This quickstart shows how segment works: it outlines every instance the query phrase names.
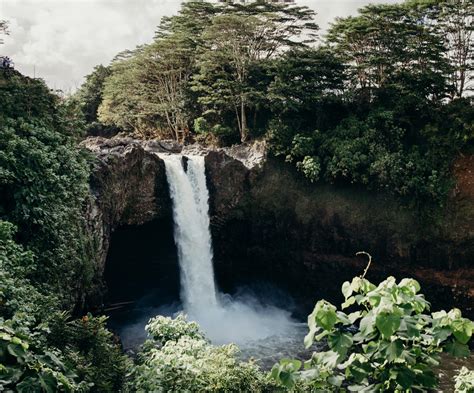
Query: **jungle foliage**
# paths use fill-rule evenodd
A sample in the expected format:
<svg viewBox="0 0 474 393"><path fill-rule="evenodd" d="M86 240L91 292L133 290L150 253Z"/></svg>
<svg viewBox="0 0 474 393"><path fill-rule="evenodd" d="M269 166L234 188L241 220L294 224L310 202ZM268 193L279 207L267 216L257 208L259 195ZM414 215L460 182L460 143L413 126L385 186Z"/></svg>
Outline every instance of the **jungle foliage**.
<svg viewBox="0 0 474 393"><path fill-rule="evenodd" d="M242 362L237 359L238 349L234 344L219 346L211 345L195 322L187 322L185 316L181 315L176 318L160 317L152 318L146 328L151 338L145 343L139 355L137 364L133 371L129 384L132 391L177 392L268 392L276 390L276 384L261 372L255 362Z"/></svg>
<svg viewBox="0 0 474 393"><path fill-rule="evenodd" d="M363 277L356 277L350 282L345 282L341 288L345 299L340 311L335 306L324 300L319 301L308 318L309 333L305 338L305 344L308 349L316 342L323 341L327 347L326 351L315 352L301 370L302 362L297 360L283 360L272 369L272 376L282 385L292 389L302 383L311 390L321 391L398 392L429 392L437 386L437 378L432 368L439 364L441 351L459 357L466 357L470 355L468 344L474 329L474 322L462 317L459 309L429 313L430 304L420 292L420 284L414 279L404 279L397 283L394 278L390 277L376 286ZM468 381L466 372L461 377Z"/></svg>
<svg viewBox="0 0 474 393"><path fill-rule="evenodd" d="M28 78L14 71L0 76L0 346L0 390L24 392L89 391L118 391L125 376L126 359L111 334L105 327L105 319L89 316L77 320L71 317L71 313L82 308L85 294L91 289L94 272L94 258L91 238L87 233L83 216L88 196L89 158L77 145L84 124L56 94L52 94L42 81Z"/></svg>

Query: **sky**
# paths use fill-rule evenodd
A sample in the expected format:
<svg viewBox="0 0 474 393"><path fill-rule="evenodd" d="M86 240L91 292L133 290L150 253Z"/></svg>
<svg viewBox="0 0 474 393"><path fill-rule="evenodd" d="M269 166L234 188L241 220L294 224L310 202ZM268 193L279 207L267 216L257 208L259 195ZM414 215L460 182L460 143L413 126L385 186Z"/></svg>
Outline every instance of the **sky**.
<svg viewBox="0 0 474 393"><path fill-rule="evenodd" d="M9 21L10 35L4 38L4 45L0 45L0 55L7 55L12 58L18 70L27 75L43 78L52 89L60 89L67 93L72 92L80 86L84 76L90 73L97 64L108 64L117 53L151 41L162 16L175 14L179 10L181 0L0 0L0 20L5 19ZM335 17L355 14L358 8L370 3L394 3L399 0L296 0L297 4L308 6L317 12L317 22L323 31Z"/></svg>

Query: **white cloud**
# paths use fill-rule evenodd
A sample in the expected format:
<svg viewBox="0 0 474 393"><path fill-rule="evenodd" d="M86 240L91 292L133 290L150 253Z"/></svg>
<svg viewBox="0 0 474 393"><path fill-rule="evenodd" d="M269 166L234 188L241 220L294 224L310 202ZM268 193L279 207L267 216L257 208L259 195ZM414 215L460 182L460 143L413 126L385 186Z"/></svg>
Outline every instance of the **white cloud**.
<svg viewBox="0 0 474 393"><path fill-rule="evenodd" d="M162 17L176 13L180 6L180 0L4 0L0 0L0 19L10 20L10 36L6 37L5 44L0 47L1 53L12 57L18 69L25 74L32 75L35 69L36 75L45 79L51 87L69 90L79 86L84 75L89 73L96 64L108 64L117 53L125 49L131 49L152 39L154 32ZM355 13L357 9L370 2L382 2L378 0L297 0L298 4L306 5L318 11L317 21L323 29L337 16L345 16ZM384 2L395 2L398 0L385 0Z"/></svg>

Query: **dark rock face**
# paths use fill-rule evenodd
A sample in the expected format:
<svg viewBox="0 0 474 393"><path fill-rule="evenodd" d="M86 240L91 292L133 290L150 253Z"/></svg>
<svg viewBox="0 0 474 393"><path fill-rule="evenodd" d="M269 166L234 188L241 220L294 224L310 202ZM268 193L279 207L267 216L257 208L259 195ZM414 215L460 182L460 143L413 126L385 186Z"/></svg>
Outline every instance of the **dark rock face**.
<svg viewBox="0 0 474 393"><path fill-rule="evenodd" d="M102 276L112 233L117 227L128 225L140 225L159 218L171 217L172 212L165 170L164 163L154 152L160 152L156 146L154 151L136 141L126 138L108 140L103 138L89 138L83 142L83 146L96 155L95 167L90 181L92 198L88 211L88 221L97 243L97 275Z"/></svg>
<svg viewBox="0 0 474 393"><path fill-rule="evenodd" d="M206 159L210 192L217 282L226 290L232 290L235 284L263 280L273 281L286 288L310 309L317 299L324 298L334 301L341 300L340 289L343 282L363 273L367 260L354 254L363 250L374 256L374 262L367 277L377 283L391 274L398 278L415 277L422 283L423 290L435 308L459 306L472 317L474 313L474 204L453 197L437 228L423 226L415 212L402 207L389 196L375 194L362 190L310 184L288 166L269 160L256 167L250 169L221 152L209 154Z"/></svg>
<svg viewBox="0 0 474 393"><path fill-rule="evenodd" d="M309 309L319 297L338 302L342 283L363 272L367 260L354 256L357 251L368 251L375 259L367 277L376 282L391 274L399 278L410 276L419 279L428 298L436 308L458 306L473 318L474 290L474 199L464 193L457 191L436 228L423 226L414 212L402 207L390 197L355 189L310 184L287 165L265 158L264 145L240 146L225 150L206 150L197 146L183 148L179 145L154 141L145 143L127 138L90 138L83 144L97 156L97 165L91 180L91 188L94 200L89 209L89 223L98 241L98 275L102 275L111 235L114 229L124 225L139 225L172 215L164 164L155 153L205 154L207 177L210 194L210 209L217 284L224 290L232 291L237 285L265 280L287 289Z"/></svg>

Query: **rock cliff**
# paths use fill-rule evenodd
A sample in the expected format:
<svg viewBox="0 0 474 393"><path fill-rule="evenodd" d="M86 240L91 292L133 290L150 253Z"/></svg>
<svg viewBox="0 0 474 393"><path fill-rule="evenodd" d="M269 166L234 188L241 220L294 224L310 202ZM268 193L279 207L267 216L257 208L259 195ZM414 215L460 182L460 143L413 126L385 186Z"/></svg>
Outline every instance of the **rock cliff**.
<svg viewBox="0 0 474 393"><path fill-rule="evenodd" d="M89 224L97 239L98 275L102 275L112 232L123 225L138 225L172 215L164 165L157 153L205 154L210 200L211 219L217 281L223 289L231 291L239 284L267 280L287 288L309 308L316 299L323 297L337 301L342 281L362 273L366 260L353 256L361 249L372 254L375 260L368 277L376 281L390 274L400 277L413 276L421 281L425 291L438 307L460 306L473 317L474 291L474 197L466 187L473 178L468 174L474 169L474 160L464 158L454 167L458 183L448 206L436 224L426 226L414 211L403 207L387 195L375 194L359 189L310 184L289 166L265 157L264 143L237 146L229 149L209 150L194 146L184 148L171 142L141 142L128 138L89 138L82 144L98 158L91 180L93 200L89 209Z"/></svg>

